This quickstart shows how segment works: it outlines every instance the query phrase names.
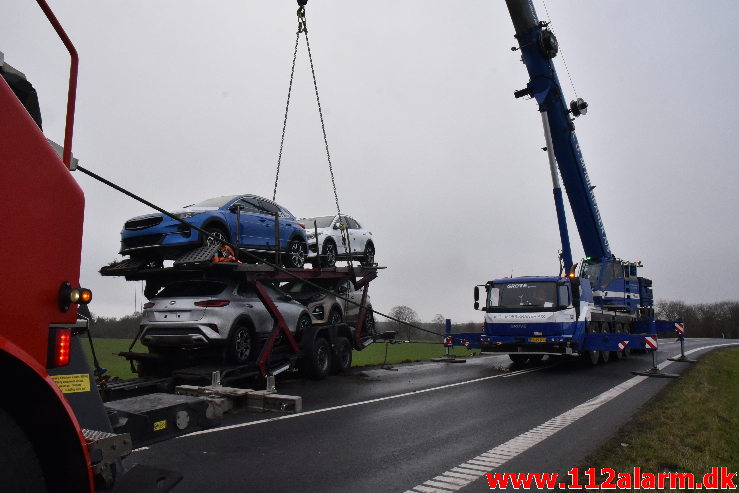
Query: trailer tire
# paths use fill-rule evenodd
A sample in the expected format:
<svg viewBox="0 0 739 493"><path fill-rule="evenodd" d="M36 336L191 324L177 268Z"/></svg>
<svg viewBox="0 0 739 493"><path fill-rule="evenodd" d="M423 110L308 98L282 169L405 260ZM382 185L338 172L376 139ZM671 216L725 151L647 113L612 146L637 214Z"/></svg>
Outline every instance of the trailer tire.
<svg viewBox="0 0 739 493"><path fill-rule="evenodd" d="M32 444L24 432L11 416L1 409L0 410L0 454L0 476L3 486L2 493L18 493L22 492L39 493L47 491L42 468Z"/></svg>
<svg viewBox="0 0 739 493"><path fill-rule="evenodd" d="M350 370L352 363L352 347L350 341L345 337L340 336L336 338L333 355L334 357L332 363L332 373L340 373Z"/></svg>
<svg viewBox="0 0 739 493"><path fill-rule="evenodd" d="M327 340L323 337L318 336L313 342L306 362L307 366L307 372L309 377L315 380L320 380L324 379L328 376L331 366L331 349Z"/></svg>

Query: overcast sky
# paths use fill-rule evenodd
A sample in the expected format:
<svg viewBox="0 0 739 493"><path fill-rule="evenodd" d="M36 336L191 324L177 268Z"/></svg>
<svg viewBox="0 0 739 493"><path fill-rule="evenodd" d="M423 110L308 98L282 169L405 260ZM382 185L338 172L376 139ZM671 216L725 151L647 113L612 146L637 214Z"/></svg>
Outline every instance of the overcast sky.
<svg viewBox="0 0 739 493"><path fill-rule="evenodd" d="M374 307L382 312L404 303L429 322L437 312L460 322L482 320L472 308L472 286L507 275L557 275L560 245L540 118L534 101L513 99L513 91L525 87L528 74L513 47L513 28L503 0L374 0L310 0L306 10L310 37L342 211L353 215L373 231L379 264L387 267L369 289ZM575 124L612 251L623 259L643 261L642 275L653 279L655 298L707 302L739 298L738 212L739 99L735 95L739 71L739 3L735 1L602 1L548 0L535 2L540 19L550 18L562 50L555 61L568 100L578 96L589 102L589 113ZM48 0L81 54L74 150L82 165L169 210L217 195L251 193L271 197L297 22L294 0L142 1ZM305 47L301 41L277 201L299 216L332 214L335 209ZM39 92L46 135L62 142L69 57L33 0L15 0L4 5L0 22L0 48L7 62L26 73ZM81 282L94 290L93 312L105 315L130 314L141 302L141 284L100 276L97 269L118 257L120 230L125 219L148 212L146 207L82 175L75 175L87 196ZM583 253L570 216L574 258Z"/></svg>

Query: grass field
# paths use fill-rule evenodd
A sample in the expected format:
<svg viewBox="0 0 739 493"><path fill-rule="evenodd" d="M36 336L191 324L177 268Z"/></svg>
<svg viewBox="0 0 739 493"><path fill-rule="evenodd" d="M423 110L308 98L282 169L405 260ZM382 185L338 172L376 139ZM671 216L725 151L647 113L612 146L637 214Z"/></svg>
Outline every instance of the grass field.
<svg viewBox="0 0 739 493"><path fill-rule="evenodd" d="M102 367L107 369L107 375L116 376L122 378L131 378L137 376L131 372L129 362L116 354L122 351L128 351L131 341L127 339L110 339L96 338L94 342L95 351L99 362ZM88 361L92 366L92 359L90 347L87 338L82 338L82 344ZM138 342L132 350L139 352L146 352L146 347Z"/></svg>
<svg viewBox="0 0 739 493"><path fill-rule="evenodd" d="M580 471L593 467L598 471L602 468L611 468L618 472L631 472L636 465L644 472L654 473L667 472L693 473L698 481L714 467L727 466L731 472L739 469L739 390L739 347L718 350L704 355L683 374L683 378L670 385L653 399L642 412L615 434L614 438L585 460ZM603 481L606 476L599 476L597 482ZM675 491L671 490L651 490L656 491Z"/></svg>
<svg viewBox="0 0 739 493"><path fill-rule="evenodd" d="M362 350L353 352L353 366L361 366L380 365L384 363L387 349L387 364L416 361L423 361L442 356L444 352L443 346L439 343L413 343L395 344L375 343ZM108 370L108 375L124 378L131 378L135 376L131 371L129 363L123 358L116 355L119 351L127 351L131 341L126 339L101 339L94 339L95 349L100 365ZM456 347L453 354L460 356L466 356L473 353L464 348ZM88 361L92 362L90 347L85 338L83 344ZM146 348L138 342L133 350L139 352L146 352Z"/></svg>

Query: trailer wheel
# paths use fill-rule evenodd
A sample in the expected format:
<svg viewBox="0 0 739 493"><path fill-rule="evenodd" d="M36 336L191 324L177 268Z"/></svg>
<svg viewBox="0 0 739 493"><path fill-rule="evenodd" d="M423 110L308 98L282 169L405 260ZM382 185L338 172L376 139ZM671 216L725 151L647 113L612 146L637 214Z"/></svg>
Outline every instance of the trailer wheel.
<svg viewBox="0 0 739 493"><path fill-rule="evenodd" d="M307 363L307 372L310 377L316 380L322 380L329 374L331 363L331 350L328 341L322 337L317 337L313 343Z"/></svg>
<svg viewBox="0 0 739 493"><path fill-rule="evenodd" d="M4 411L0 409L0 453L0 480L3 485L3 493L17 493L24 492L35 493L47 492L42 469L31 442L17 423Z"/></svg>
<svg viewBox="0 0 739 493"><path fill-rule="evenodd" d="M250 361L255 353L255 349L256 345L252 331L244 324L242 323L233 328L229 337L226 352L227 359L230 363L239 364L245 364Z"/></svg>
<svg viewBox="0 0 739 493"><path fill-rule="evenodd" d="M332 363L332 373L340 373L348 370L351 368L352 360L352 345L346 337L337 337L335 344L333 355L334 357Z"/></svg>
<svg viewBox="0 0 739 493"><path fill-rule="evenodd" d="M603 363L608 363L608 362L610 358L610 351L605 350L601 350L603 351L600 351L600 356ZM610 327L611 327L609 323L604 322L601 326L600 333L604 334L608 334L611 332Z"/></svg>
<svg viewBox="0 0 739 493"><path fill-rule="evenodd" d="M509 357L513 363L519 365L523 365L527 363L529 359L529 355L515 354L508 354Z"/></svg>

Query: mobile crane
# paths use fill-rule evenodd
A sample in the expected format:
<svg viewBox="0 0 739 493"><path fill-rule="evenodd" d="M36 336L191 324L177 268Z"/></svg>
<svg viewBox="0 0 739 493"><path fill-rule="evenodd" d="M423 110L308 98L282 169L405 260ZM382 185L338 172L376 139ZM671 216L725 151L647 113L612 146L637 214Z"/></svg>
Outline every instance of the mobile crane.
<svg viewBox="0 0 739 493"><path fill-rule="evenodd" d="M553 186L553 192L562 246L560 275L495 279L474 288L475 309L479 309L480 287L485 288L485 320L483 333L476 336L470 334L459 338L478 339L484 351L508 353L514 362L521 363L548 355L582 355L593 364L607 361L612 353L618 358L627 356L630 348L647 348L658 331L673 329L672 323L654 320L652 280L636 275L641 262L621 261L611 251L575 132L574 119L587 113L588 104L580 98L567 104L553 62L559 47L557 39L546 22L540 22L530 0L506 0L519 46L512 49L520 52L530 78L526 87L513 93L516 98L529 97L536 100L542 121ZM561 176L586 257L577 273L577 264L573 264L560 180Z"/></svg>

